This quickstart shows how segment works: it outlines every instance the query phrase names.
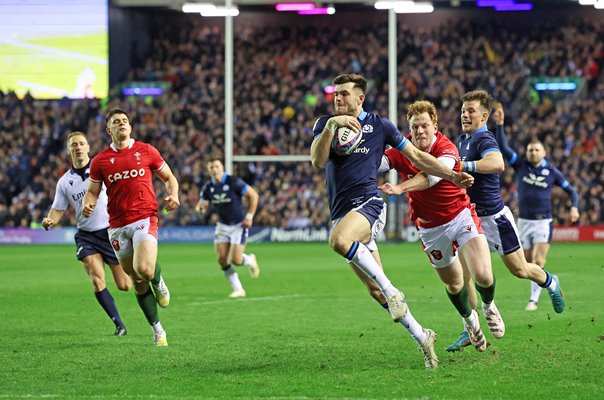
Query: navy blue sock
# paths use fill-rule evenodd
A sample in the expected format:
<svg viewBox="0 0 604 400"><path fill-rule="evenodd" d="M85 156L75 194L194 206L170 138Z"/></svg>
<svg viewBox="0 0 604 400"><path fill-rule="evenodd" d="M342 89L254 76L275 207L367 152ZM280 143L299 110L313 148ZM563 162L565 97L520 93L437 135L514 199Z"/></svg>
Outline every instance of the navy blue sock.
<svg viewBox="0 0 604 400"><path fill-rule="evenodd" d="M115 324L117 326L124 326L124 325L121 319L114 300L107 288L106 288L99 292L95 292L95 296L100 305Z"/></svg>
<svg viewBox="0 0 604 400"><path fill-rule="evenodd" d="M546 275L546 280L543 284L539 284L540 287L545 288L549 287L553 278L551 274L546 270L544 270L544 271Z"/></svg>

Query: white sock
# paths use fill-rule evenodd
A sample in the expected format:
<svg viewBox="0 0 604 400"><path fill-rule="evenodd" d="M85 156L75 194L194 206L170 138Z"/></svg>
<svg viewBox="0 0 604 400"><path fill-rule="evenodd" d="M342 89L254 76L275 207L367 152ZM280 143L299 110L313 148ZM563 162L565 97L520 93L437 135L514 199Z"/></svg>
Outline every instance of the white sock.
<svg viewBox="0 0 604 400"><path fill-rule="evenodd" d="M553 293L557 288L557 284L555 279L553 279L554 277L555 276L551 274L547 272L545 273L552 277L550 285L546 287L546 290L551 293Z"/></svg>
<svg viewBox="0 0 604 400"><path fill-rule="evenodd" d="M160 322L155 323L157 324L152 325L152 330L153 328L154 333L160 333L164 331L164 330Z"/></svg>
<svg viewBox="0 0 604 400"><path fill-rule="evenodd" d="M252 259L249 255L244 253L242 256L243 261L241 265L245 266L249 266L252 265Z"/></svg>
<svg viewBox="0 0 604 400"><path fill-rule="evenodd" d="M482 309L484 313L487 310L492 310L495 304L495 303L493 300L492 302L488 304L483 302L481 302L482 304Z"/></svg>
<svg viewBox="0 0 604 400"><path fill-rule="evenodd" d="M473 310L469 317L462 317L463 324L464 326L464 330L467 331L467 327L472 327L470 328L475 329L479 327L478 318L478 314L474 311Z"/></svg>
<svg viewBox="0 0 604 400"><path fill-rule="evenodd" d="M225 270L223 270L224 274L233 290L242 290L243 288L238 276L237 272L230 266Z"/></svg>
<svg viewBox="0 0 604 400"><path fill-rule="evenodd" d="M533 303L538 303L539 298L542 291L542 287L540 286L535 282L531 282L531 288L530 301L535 302Z"/></svg>
<svg viewBox="0 0 604 400"><path fill-rule="evenodd" d="M400 324L405 328L415 341L419 344L423 344L426 339L426 335L424 331L422 326L418 323L411 313L409 308L406 313L400 321Z"/></svg>
<svg viewBox="0 0 604 400"><path fill-rule="evenodd" d="M397 293L398 289L395 288L387 277L382 269L366 246L359 242L354 242L352 248L358 245L358 246L352 257L347 260L354 263L360 269L378 285L383 295L387 298Z"/></svg>

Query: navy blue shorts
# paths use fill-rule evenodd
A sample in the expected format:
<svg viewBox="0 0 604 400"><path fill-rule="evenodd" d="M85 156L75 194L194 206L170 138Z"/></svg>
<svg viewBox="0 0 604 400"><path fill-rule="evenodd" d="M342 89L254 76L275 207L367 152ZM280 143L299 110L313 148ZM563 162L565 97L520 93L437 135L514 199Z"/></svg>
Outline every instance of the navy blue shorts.
<svg viewBox="0 0 604 400"><path fill-rule="evenodd" d="M80 230L75 234L76 250L76 257L80 262L86 257L93 254L100 254L106 264L111 265L120 264L110 243L108 233L108 228L97 231L91 232Z"/></svg>

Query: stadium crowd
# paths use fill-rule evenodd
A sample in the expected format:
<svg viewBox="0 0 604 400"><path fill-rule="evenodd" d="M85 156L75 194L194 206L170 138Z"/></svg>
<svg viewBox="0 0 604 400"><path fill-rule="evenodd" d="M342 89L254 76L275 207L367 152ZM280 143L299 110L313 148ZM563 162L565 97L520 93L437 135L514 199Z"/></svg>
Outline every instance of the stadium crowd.
<svg viewBox="0 0 604 400"><path fill-rule="evenodd" d="M581 224L595 224L604 222L604 80L600 71L604 68L604 26L602 22L568 18L561 21L538 21L529 30L492 20L448 22L431 31L398 25L398 124L404 132L407 128L403 110L416 99L427 99L438 105L440 131L455 139L459 133L459 98L465 91L484 87L506 108L506 126L511 145L521 154L530 138L541 138L550 157L580 194ZM183 17L181 23L186 29L159 29L149 56L131 71L126 81L166 81L172 86L158 97L124 97L115 86L108 100L36 100L28 96L20 99L12 92L0 93L0 227L36 226L51 206L56 180L70 167L64 144L68 133L75 130L87 132L93 155L109 144L104 127L104 110L117 106L129 112L134 136L159 148L180 181L182 208L160 219L164 225L199 225L213 222L212 217L196 215L194 211L202 184L209 179L204 165L211 155L224 156L224 35L218 27L204 25L203 19ZM258 155L297 155L309 153L313 116L331 113L331 96L325 89L336 74L346 70L366 75L371 85L364 107L382 115L388 115L387 29L385 25L342 27L335 25L310 25L271 27L235 24L234 116L235 122L234 154ZM329 221L324 176L315 173L309 163L279 163L257 162L236 164L234 172L255 186L261 198L254 224L286 227L325 226ZM584 85L574 93L537 93L530 84L530 78L542 76L582 77ZM553 199L556 224L567 224L569 204L565 193L555 192ZM502 176L504 198L514 210L515 188L511 168ZM156 186L157 197L164 197L160 186ZM356 43L363 43L362 52Z"/></svg>

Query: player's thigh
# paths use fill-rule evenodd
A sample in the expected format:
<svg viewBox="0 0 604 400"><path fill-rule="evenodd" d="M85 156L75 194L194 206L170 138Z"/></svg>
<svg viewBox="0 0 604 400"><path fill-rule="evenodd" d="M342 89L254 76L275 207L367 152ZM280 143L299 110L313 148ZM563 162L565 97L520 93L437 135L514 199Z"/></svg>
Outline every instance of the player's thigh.
<svg viewBox="0 0 604 400"><path fill-rule="evenodd" d="M214 245L215 253L219 263L228 263L228 257L230 252L231 244L228 242L215 242Z"/></svg>
<svg viewBox="0 0 604 400"><path fill-rule="evenodd" d="M231 262L237 265L241 265L243 262L243 255L245 248L245 244L231 244L228 257L230 261Z"/></svg>
<svg viewBox="0 0 604 400"><path fill-rule="evenodd" d="M341 219L337 223L333 229L330 236L330 243L334 249L340 252L346 252L353 242L357 241L363 243L369 242L371 239L371 227L369 222L365 216L355 211L350 211Z"/></svg>
<svg viewBox="0 0 604 400"><path fill-rule="evenodd" d="M148 280L151 279L154 273L158 250L157 242L153 240L141 240L134 243L134 251L133 262L134 268L139 275Z"/></svg>
<svg viewBox="0 0 604 400"><path fill-rule="evenodd" d="M464 284L462 267L458 257L456 257L451 264L445 267L438 268L434 268L435 272L439 276L440 280L444 283L449 293L459 293L463 287Z"/></svg>
<svg viewBox="0 0 604 400"><path fill-rule="evenodd" d="M543 266L547 257L550 248L550 244L548 243L535 243L532 253L532 256L531 261L540 265L541 266Z"/></svg>
<svg viewBox="0 0 604 400"><path fill-rule="evenodd" d="M480 217L482 223L482 227L489 245L490 251L497 253L501 256L515 252L521 248L518 231L511 212L508 207L504 207L499 213L489 216Z"/></svg>
<svg viewBox="0 0 604 400"><path fill-rule="evenodd" d="M462 262L463 262L473 278L482 286L491 286L493 277L491 257L488 244L485 235L478 235L467 242L461 247L460 252L462 255Z"/></svg>

